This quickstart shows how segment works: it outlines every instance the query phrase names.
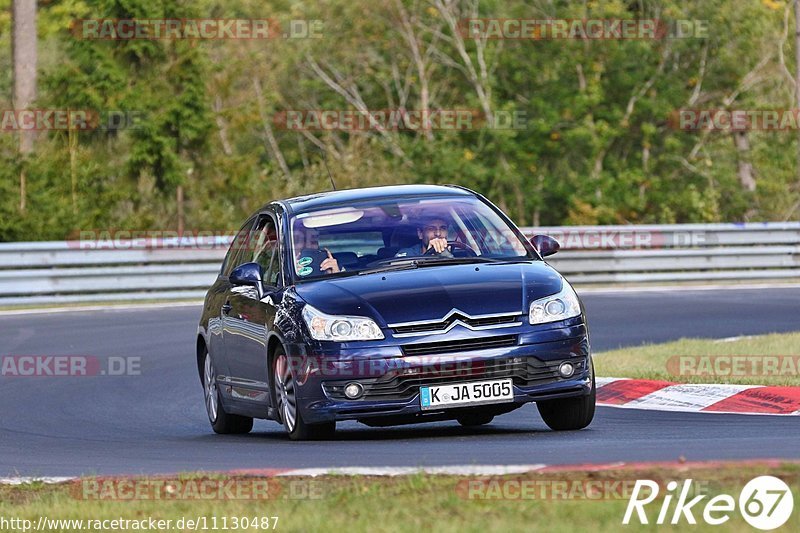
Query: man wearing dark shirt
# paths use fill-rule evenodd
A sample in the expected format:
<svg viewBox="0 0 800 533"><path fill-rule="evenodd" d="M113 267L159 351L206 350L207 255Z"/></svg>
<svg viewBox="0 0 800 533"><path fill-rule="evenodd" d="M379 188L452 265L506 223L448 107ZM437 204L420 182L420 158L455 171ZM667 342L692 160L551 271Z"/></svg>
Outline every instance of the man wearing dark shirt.
<svg viewBox="0 0 800 533"><path fill-rule="evenodd" d="M417 228L417 233L421 243L407 248L401 249L394 256L398 258L407 257L417 257L423 255L430 250L433 250L432 254L444 257L454 257L448 249L447 239L449 223L444 219L439 217L434 217L426 220Z"/></svg>

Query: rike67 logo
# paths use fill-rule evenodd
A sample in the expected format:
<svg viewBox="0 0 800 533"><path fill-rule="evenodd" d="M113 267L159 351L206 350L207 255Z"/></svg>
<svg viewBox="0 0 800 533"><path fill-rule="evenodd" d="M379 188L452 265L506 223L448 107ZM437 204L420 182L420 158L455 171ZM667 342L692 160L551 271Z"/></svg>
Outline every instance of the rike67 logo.
<svg viewBox="0 0 800 533"><path fill-rule="evenodd" d="M792 514L794 505L792 492L787 484L780 479L772 476L760 476L749 481L740 492L737 501L732 495L720 494L702 502L709 495L701 494L690 499L692 492L692 479L685 480L680 488L677 481L668 482L660 508L655 505L649 509L651 513L649 518L645 508L657 499L660 491L657 482L649 480L637 480L626 509L622 524L629 525L634 515L640 524L650 524L649 520L653 518L652 511L659 510L654 522L660 525L668 523L674 525L685 523L695 525L699 516L706 524L714 526L726 523L737 510L748 524L760 530L773 530L785 524Z"/></svg>

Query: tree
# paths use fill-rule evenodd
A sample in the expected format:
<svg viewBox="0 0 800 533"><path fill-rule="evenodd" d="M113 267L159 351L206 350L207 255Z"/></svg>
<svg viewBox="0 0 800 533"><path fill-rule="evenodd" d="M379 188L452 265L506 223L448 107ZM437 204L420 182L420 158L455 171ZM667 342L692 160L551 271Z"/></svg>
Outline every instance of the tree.
<svg viewBox="0 0 800 533"><path fill-rule="evenodd" d="M16 110L28 109L36 98L37 52L36 0L13 0L12 9L12 45L14 90L13 105ZM19 152L23 159L20 175L20 196L19 208L23 213L26 208L26 171L24 159L33 152L35 131L20 130Z"/></svg>

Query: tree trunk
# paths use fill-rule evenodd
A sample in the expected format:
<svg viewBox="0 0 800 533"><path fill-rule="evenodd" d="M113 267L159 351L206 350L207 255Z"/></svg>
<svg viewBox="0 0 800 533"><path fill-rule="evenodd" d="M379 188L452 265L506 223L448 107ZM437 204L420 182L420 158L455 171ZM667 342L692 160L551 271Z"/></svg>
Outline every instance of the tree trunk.
<svg viewBox="0 0 800 533"><path fill-rule="evenodd" d="M292 181L292 177L289 168L273 133L269 118L264 107L263 92L261 84L258 78L254 76L253 81L256 94L257 103L262 123L265 136L267 141L267 145L271 150L273 155L288 181Z"/></svg>
<svg viewBox="0 0 800 533"><path fill-rule="evenodd" d="M747 135L747 131L734 131L732 134L735 147L737 151L737 175L743 189L753 193L756 189L756 181L754 175L752 163L750 161L750 146L749 139Z"/></svg>
<svg viewBox="0 0 800 533"><path fill-rule="evenodd" d="M796 69L795 76L795 90L796 108L800 109L800 0L795 0L796 37L795 50ZM797 184L800 188L800 129L798 129L797 166Z"/></svg>
<svg viewBox="0 0 800 533"><path fill-rule="evenodd" d="M12 52L14 87L13 104L16 110L27 109L32 105L36 97L37 40L36 25L36 0L13 0L12 7ZM19 152L23 159L22 170L20 176L20 211L25 211L26 205L26 194L25 157L33 151L35 131L19 131Z"/></svg>
<svg viewBox="0 0 800 533"><path fill-rule="evenodd" d="M227 128L227 124L221 113L222 111L222 104L220 96L217 96L214 101L213 108L215 114L215 118L224 154L227 156L233 155L233 150L228 137Z"/></svg>
<svg viewBox="0 0 800 533"><path fill-rule="evenodd" d="M176 195L178 226L178 234L182 237L184 233L185 228L184 213L184 190L182 185L178 185L176 189Z"/></svg>

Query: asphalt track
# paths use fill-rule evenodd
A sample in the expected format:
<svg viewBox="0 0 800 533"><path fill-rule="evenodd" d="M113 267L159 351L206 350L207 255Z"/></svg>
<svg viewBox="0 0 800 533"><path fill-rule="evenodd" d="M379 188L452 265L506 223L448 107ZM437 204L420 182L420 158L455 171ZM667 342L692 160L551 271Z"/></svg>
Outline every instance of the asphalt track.
<svg viewBox="0 0 800 533"><path fill-rule="evenodd" d="M276 422L258 421L250 436L217 436L208 427L194 361L194 335L200 307L177 307L0 316L0 355L50 355L141 356L141 375L120 377L0 377L0 476L64 476L84 474L165 473L192 470L366 466L417 466L491 464L569 464L589 462L687 460L774 458L800 458L800 417L677 413L599 407L594 423L585 431L560 433L549 431L532 405L496 419L489 427L463 429L454 422L374 429L353 422L340 424L336 441L290 443ZM657 292L591 293L585 295L594 351L688 337L714 338L800 330L800 288L697 291L684 288Z"/></svg>

